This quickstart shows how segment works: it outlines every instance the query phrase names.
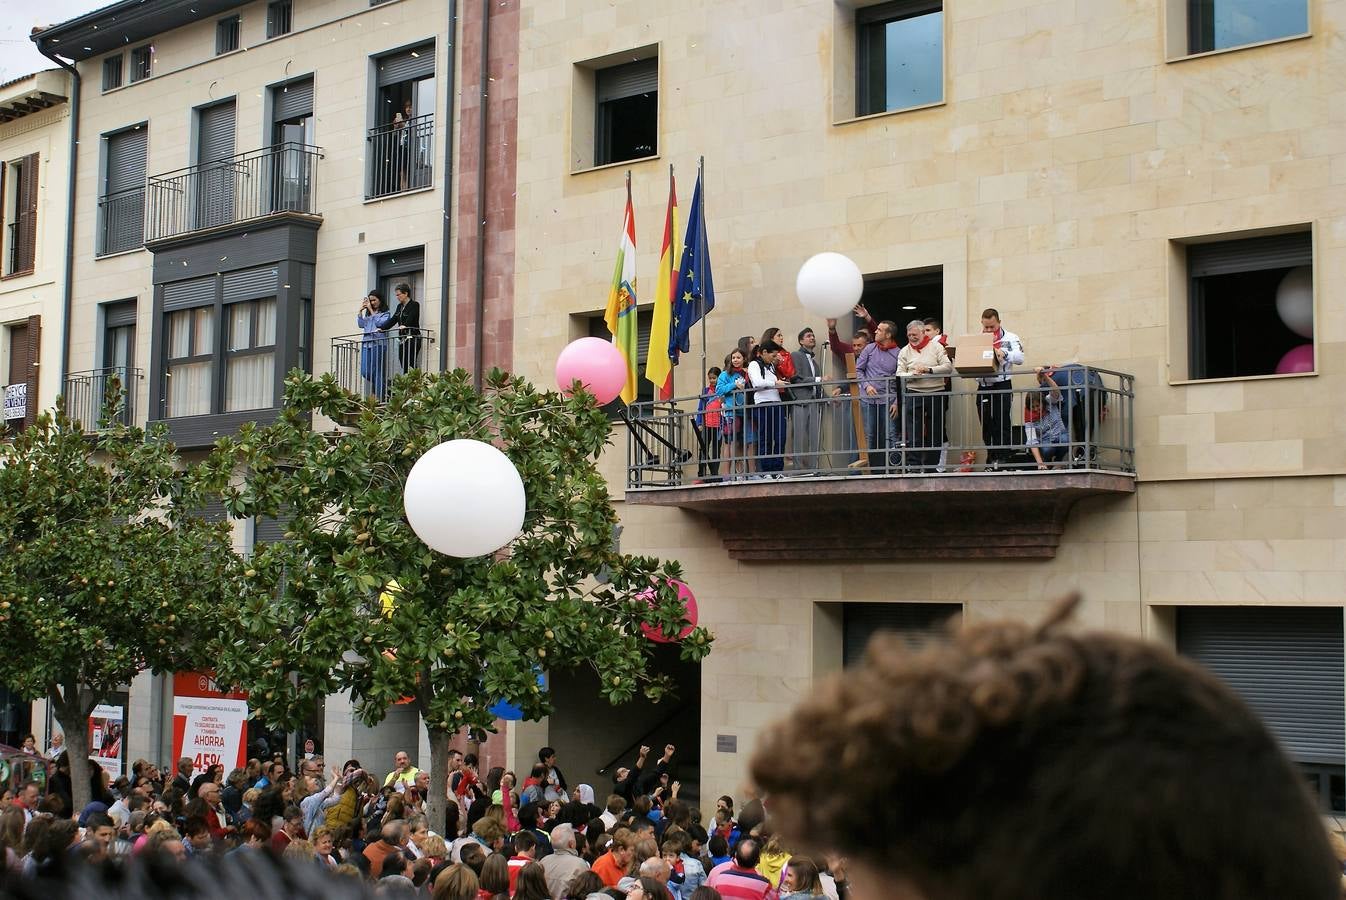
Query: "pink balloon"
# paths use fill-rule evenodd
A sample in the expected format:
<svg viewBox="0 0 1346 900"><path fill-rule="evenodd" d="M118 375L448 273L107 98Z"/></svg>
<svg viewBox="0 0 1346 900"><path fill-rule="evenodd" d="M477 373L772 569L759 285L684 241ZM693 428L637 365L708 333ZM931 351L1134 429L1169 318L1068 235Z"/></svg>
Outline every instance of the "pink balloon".
<svg viewBox="0 0 1346 900"><path fill-rule="evenodd" d="M1275 369L1275 374L1286 374L1312 372L1314 368L1314 353L1312 344L1304 344L1294 348L1285 354L1278 363Z"/></svg>
<svg viewBox="0 0 1346 900"><path fill-rule="evenodd" d="M561 390L568 395L574 382L579 381L596 399L599 405L607 404L618 396L626 382L627 370L625 357L613 343L596 337L585 337L572 342L563 349L556 363L556 379Z"/></svg>
<svg viewBox="0 0 1346 900"><path fill-rule="evenodd" d="M668 583L677 587L679 600L683 602L685 610L685 618L688 622L676 639L668 638L658 627L642 622L642 632L649 640L660 643L669 643L686 638L697 625L699 615L696 599L690 588L683 582L670 579ZM645 600L652 608L656 601L656 589L650 588L637 594L637 598Z"/></svg>

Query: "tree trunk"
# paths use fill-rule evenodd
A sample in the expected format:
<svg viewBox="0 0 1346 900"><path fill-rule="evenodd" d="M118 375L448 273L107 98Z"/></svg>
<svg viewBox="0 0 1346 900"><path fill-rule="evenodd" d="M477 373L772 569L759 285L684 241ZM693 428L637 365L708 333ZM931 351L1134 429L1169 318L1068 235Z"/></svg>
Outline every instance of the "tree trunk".
<svg viewBox="0 0 1346 900"><path fill-rule="evenodd" d="M430 787L426 805L426 813L431 829L442 835L448 843L456 838L457 834L450 834L447 828L446 813L449 801L447 797L448 783L448 773L447 769L452 733L446 730L427 727L430 749Z"/></svg>
<svg viewBox="0 0 1346 900"><path fill-rule="evenodd" d="M65 754L70 764L73 805L72 813L77 816L91 801L90 777L94 768L89 759L90 747L88 714L83 712L77 699L74 703L62 702L54 703L54 716L63 729L66 750Z"/></svg>

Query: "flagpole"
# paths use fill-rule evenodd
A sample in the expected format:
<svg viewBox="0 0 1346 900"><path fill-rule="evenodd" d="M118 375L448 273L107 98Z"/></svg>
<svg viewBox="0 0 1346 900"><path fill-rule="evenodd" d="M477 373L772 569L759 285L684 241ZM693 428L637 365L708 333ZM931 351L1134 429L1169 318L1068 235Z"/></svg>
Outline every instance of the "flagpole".
<svg viewBox="0 0 1346 900"><path fill-rule="evenodd" d="M707 371L707 355L706 314L704 293L702 293L700 301L700 319L702 343L701 366L701 377L704 378ZM698 164L698 182L701 187L701 201L700 212L702 223L705 219L706 195L704 176L704 156L700 156ZM704 227L700 232L700 237L703 242L707 242ZM698 255L701 248L697 248Z"/></svg>
<svg viewBox="0 0 1346 900"><path fill-rule="evenodd" d="M666 211L666 230L669 234L670 245L669 254L670 277L669 284L670 295L668 299L670 313L674 305L674 295L677 289L677 280L675 276L679 268L680 260L675 258L676 233L671 219L672 211L670 206ZM671 365L669 375L669 395L670 407L677 396L676 387L676 377L677 365ZM670 191L671 197L674 180L674 165L669 163ZM669 353L666 346L661 352Z"/></svg>

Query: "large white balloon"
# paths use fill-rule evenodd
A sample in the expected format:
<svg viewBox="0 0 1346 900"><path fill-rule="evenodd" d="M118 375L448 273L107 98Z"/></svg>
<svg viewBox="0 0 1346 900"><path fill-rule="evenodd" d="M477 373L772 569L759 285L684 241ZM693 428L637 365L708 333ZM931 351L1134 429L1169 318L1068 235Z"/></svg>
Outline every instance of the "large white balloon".
<svg viewBox="0 0 1346 900"><path fill-rule="evenodd" d="M796 282L796 292L803 306L822 318L837 318L846 314L860 301L863 290L863 277L857 265L846 256L833 252L824 252L816 255L807 260L799 270Z"/></svg>
<svg viewBox="0 0 1346 900"><path fill-rule="evenodd" d="M522 529L526 506L524 487L517 469L503 453L492 445L475 440L457 439L437 445L423 454L410 471L404 489L404 506L410 525L421 540L432 549L453 557L466 558L489 554L508 544Z"/></svg>
<svg viewBox="0 0 1346 900"><path fill-rule="evenodd" d="M1298 335L1307 338L1313 338L1313 316L1312 269L1308 266L1302 266L1291 269L1283 278L1277 288L1276 309L1281 319L1288 328Z"/></svg>

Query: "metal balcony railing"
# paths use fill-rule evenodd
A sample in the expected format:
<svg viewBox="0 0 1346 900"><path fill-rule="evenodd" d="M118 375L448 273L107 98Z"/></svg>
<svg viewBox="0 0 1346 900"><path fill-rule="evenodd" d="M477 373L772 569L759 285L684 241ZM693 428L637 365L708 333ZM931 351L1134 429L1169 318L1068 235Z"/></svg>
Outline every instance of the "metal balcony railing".
<svg viewBox="0 0 1346 900"><path fill-rule="evenodd" d="M951 376L951 389L922 393L904 390L900 379L891 379L873 396L862 390L855 380L837 380L783 386L781 402L746 404L751 386L722 397L722 408L707 415L700 396L631 404L627 414L628 490L763 479L858 475L902 476L978 472L1092 470L1134 474L1134 391L1132 375L1072 364L1058 368L1051 376L1059 388L1059 406L1033 372L1016 372L1007 390L983 391L972 377ZM1049 440L1039 412L1057 404L1064 432Z"/></svg>
<svg viewBox="0 0 1346 900"><path fill-rule="evenodd" d="M98 203L99 226L97 255L103 256L140 248L144 242L145 218L145 188L141 186L100 197Z"/></svg>
<svg viewBox="0 0 1346 900"><path fill-rule="evenodd" d="M87 431L100 431L107 425L118 423L129 426L135 425L135 401L143 376L142 370L133 368L113 367L73 373L66 376L63 393L64 406L67 417L80 424ZM108 405L113 404L110 417Z"/></svg>
<svg viewBox="0 0 1346 900"><path fill-rule="evenodd" d="M283 212L316 214L314 201L317 160L322 158L321 148L295 143L284 143L217 161L150 177L147 186L145 240L151 242L230 224L248 221Z"/></svg>
<svg viewBox="0 0 1346 900"><path fill-rule="evenodd" d="M367 135L366 157L369 167L366 200L429 187L433 182L434 160L434 115L424 115L405 121L370 129Z"/></svg>
<svg viewBox="0 0 1346 900"><path fill-rule="evenodd" d="M431 329L394 330L372 336L360 334L334 337L331 342L331 371L343 388L362 397L375 397L381 402L386 399L388 387L393 377L418 368L424 371L438 371L438 359L434 352L435 336Z"/></svg>

